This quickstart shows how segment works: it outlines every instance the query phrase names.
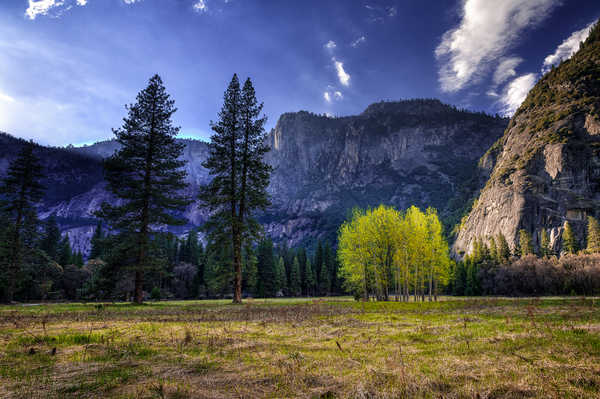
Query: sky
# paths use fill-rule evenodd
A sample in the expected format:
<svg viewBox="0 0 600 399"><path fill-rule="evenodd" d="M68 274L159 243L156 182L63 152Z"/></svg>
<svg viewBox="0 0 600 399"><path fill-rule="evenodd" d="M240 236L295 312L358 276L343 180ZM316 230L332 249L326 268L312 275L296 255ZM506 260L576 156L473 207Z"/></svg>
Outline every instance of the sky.
<svg viewBox="0 0 600 399"><path fill-rule="evenodd" d="M599 0L280 0L1 0L0 5L0 131L53 146L88 144L113 137L112 129L120 126L126 113L125 105L135 101L135 97L155 72L161 76L178 109L173 119L181 128L180 136L209 140L211 120L216 120L225 89L235 72L243 80L250 76L268 119L267 129L271 129L282 113L303 110L335 116L358 114L374 101L416 98L436 98L461 108L511 116L529 90L548 68L571 56L600 15Z"/></svg>

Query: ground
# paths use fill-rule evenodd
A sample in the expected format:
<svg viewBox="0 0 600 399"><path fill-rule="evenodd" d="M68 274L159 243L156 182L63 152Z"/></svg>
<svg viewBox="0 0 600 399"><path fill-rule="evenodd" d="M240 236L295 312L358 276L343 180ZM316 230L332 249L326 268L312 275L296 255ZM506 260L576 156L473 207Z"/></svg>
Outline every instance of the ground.
<svg viewBox="0 0 600 399"><path fill-rule="evenodd" d="M600 300L592 298L544 298L532 299L482 298L446 298L436 303L359 303L348 298L330 299L288 299L248 300L242 305L233 305L225 301L191 301L150 303L143 305L119 304L53 304L0 307L0 397L5 398L295 398L394 398L417 397L470 398L600 398Z"/></svg>

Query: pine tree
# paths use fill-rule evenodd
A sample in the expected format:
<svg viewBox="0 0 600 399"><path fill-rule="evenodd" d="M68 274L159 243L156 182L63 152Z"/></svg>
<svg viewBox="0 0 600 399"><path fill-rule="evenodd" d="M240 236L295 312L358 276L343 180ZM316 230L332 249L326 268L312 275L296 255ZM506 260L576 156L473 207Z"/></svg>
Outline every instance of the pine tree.
<svg viewBox="0 0 600 399"><path fill-rule="evenodd" d="M103 254L103 241L104 237L102 229L102 223L103 222L99 221L94 231L91 241L90 259L94 259L101 258Z"/></svg>
<svg viewBox="0 0 600 399"><path fill-rule="evenodd" d="M273 297L276 293L276 274L275 263L273 253L273 245L271 240L266 239L260 242L258 246L257 262L258 276L257 289L259 297Z"/></svg>
<svg viewBox="0 0 600 399"><path fill-rule="evenodd" d="M489 238L490 257L493 261L493 262L497 264L500 263L498 259L498 252L497 248L496 241L493 236Z"/></svg>
<svg viewBox="0 0 600 399"><path fill-rule="evenodd" d="M321 270L324 262L323 261L323 247L321 241L319 240L317 245L317 249L314 256L313 269L313 270L315 274L315 282L317 290L319 290L320 286Z"/></svg>
<svg viewBox="0 0 600 399"><path fill-rule="evenodd" d="M73 256L68 236L65 234L62 238L59 244L58 257L58 262L62 267L72 264L72 260Z"/></svg>
<svg viewBox="0 0 600 399"><path fill-rule="evenodd" d="M113 230L120 231L124 238L132 241L137 248L137 254L132 266L135 273L135 303L142 303L143 297L144 272L152 266L153 260L150 255L150 241L156 225L183 225L183 220L173 216L173 211L182 209L190 201L180 193L187 185L185 181L186 172L182 168L186 162L178 160L185 146L176 142L175 138L179 131L178 127L173 126L171 118L175 111L174 102L167 93L160 77L156 75L150 79L148 86L137 95L137 102L127 107L128 114L121 129L114 130L117 141L121 146L116 153L105 161L105 175L110 191L121 200L122 205L103 204L99 215L107 221Z"/></svg>
<svg viewBox="0 0 600 399"><path fill-rule="evenodd" d="M258 277L257 260L256 254L255 254L253 249L250 246L246 245L243 252L243 290L253 295L257 295L257 281Z"/></svg>
<svg viewBox="0 0 600 399"><path fill-rule="evenodd" d="M59 227L57 223L54 215L49 216L44 224L44 229L41 240L40 245L40 249L44 251L48 256L51 259L57 262L58 260L58 253L61 236Z"/></svg>
<svg viewBox="0 0 600 399"><path fill-rule="evenodd" d="M578 249L578 245L573 231L568 221L566 221L564 225L564 229L562 235L562 246L564 251L571 254L575 254Z"/></svg>
<svg viewBox="0 0 600 399"><path fill-rule="evenodd" d="M5 296L6 301L12 301L16 290L18 277L22 268L23 245L21 235L27 213L35 211L34 206L43 196L43 187L40 182L43 176L42 167L34 152L35 145L31 140L21 150L14 161L10 164L6 175L0 187L0 196L3 200L3 211L9 215L10 227L11 231L8 235L8 252L7 269L4 274L7 281Z"/></svg>
<svg viewBox="0 0 600 399"><path fill-rule="evenodd" d="M520 256L523 257L534 254L534 252L531 234L527 231L523 229L519 229L519 240Z"/></svg>
<svg viewBox="0 0 600 399"><path fill-rule="evenodd" d="M269 181L271 168L263 159L269 148L266 144L264 126L266 118L260 116L263 106L257 102L254 89L249 78L241 91L237 75L234 75L224 95L224 103L219 115L219 122L210 124L213 132L209 146L209 157L203 164L213 177L212 181L202 189L200 196L202 203L213 213L206 227L213 235L229 236L233 249L232 267L235 273L234 286L234 303L241 303L241 284L242 280L241 261L241 250L243 241L249 242L257 237L260 229L258 224L252 217L253 212L259 209L265 209L269 203L266 191Z"/></svg>
<svg viewBox="0 0 600 399"><path fill-rule="evenodd" d="M600 253L600 226L597 220L593 216L588 216L587 237L587 251L590 253Z"/></svg>
<svg viewBox="0 0 600 399"><path fill-rule="evenodd" d="M306 263L306 278L305 282L306 286L306 295L311 297L314 293L315 287L315 280L316 282L314 271L311 264L310 259L307 258Z"/></svg>
<svg viewBox="0 0 600 399"><path fill-rule="evenodd" d="M460 296L465 295L466 281L466 275L465 262L459 261L456 266L454 276L453 295Z"/></svg>
<svg viewBox="0 0 600 399"><path fill-rule="evenodd" d="M507 262L510 258L510 248L507 241L505 237L501 232L497 236L496 241L498 256L499 263L503 263Z"/></svg>
<svg viewBox="0 0 600 399"><path fill-rule="evenodd" d="M330 284L329 257L327 251L324 251L323 262L321 266L319 278L319 295L328 295L330 291Z"/></svg>
<svg viewBox="0 0 600 399"><path fill-rule="evenodd" d="M540 235L540 254L542 257L546 257L551 255L550 242L550 240L546 229L542 228Z"/></svg>
<svg viewBox="0 0 600 399"><path fill-rule="evenodd" d="M285 294L288 290L288 286L287 277L284 259L281 255L277 260L275 265L276 277L276 290L275 288L276 293L281 291Z"/></svg>
<svg viewBox="0 0 600 399"><path fill-rule="evenodd" d="M298 257L297 256L293 258L292 266L290 270L289 291L291 296L297 296L301 294L300 268Z"/></svg>

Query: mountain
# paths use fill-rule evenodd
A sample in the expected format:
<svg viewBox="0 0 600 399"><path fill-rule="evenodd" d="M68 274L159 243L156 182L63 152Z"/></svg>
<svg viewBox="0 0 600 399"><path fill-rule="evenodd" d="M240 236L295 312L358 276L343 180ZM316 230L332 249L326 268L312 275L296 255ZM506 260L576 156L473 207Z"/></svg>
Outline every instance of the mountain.
<svg viewBox="0 0 600 399"><path fill-rule="evenodd" d="M541 230L546 229L549 233L552 247L556 251L560 251L560 238L565 220L569 222L583 242L587 215L600 217L600 27L596 25L585 42L571 59L565 61L542 77L532 90L511 120L504 136L493 145L480 162L493 167L490 177L471 211L462 222L453 250L459 256L470 251L476 238L485 239L501 232L513 246L517 243L518 230L524 229L532 233L535 247L539 247Z"/></svg>
<svg viewBox="0 0 600 399"><path fill-rule="evenodd" d="M354 207L375 206L382 203L404 208L414 204L423 207L432 206L438 208L449 221L461 213L462 195L471 195L478 187L468 187L477 171L477 160L502 133L508 120L483 114L458 110L437 100L409 100L397 102L383 102L370 105L361 115L337 118L303 112L283 114L268 137L271 150L267 159L275 169L269 189L273 199L273 205L268 215L262 220L271 236L289 241L293 244L310 241L318 237L334 240L339 226Z"/></svg>
<svg viewBox="0 0 600 399"><path fill-rule="evenodd" d="M269 235L277 242L287 241L289 245L311 245L317 238L335 240L337 229L353 207L375 206L382 203L404 208L414 204L422 207L431 206L438 208L449 226L461 218L466 203L480 187L478 159L501 136L508 123L507 119L456 109L437 100L408 100L396 102L382 102L370 105L361 115L334 118L303 111L283 114L267 138L271 148L266 158L274 168L269 190L273 205L259 217ZM90 146L59 148L39 147L39 154L50 173L45 185L51 189L38 210L42 219L55 213L63 230L68 233L75 248L87 252L94 225L93 214L104 200L113 201L102 179L102 159L114 152L118 145L115 141L103 141ZM187 162L189 194L195 196L199 187L211 178L201 165L208 153L207 143L195 140L181 140L185 145L183 157ZM5 144L0 154L0 176L24 142L5 134L0 136ZM193 203L184 212L190 224L173 230L179 234L202 224L209 215Z"/></svg>

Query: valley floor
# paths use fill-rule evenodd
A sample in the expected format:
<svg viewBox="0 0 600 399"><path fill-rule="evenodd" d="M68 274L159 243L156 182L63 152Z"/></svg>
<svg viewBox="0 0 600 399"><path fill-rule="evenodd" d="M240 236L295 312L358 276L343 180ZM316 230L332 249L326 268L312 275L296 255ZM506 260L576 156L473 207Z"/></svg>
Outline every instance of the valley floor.
<svg viewBox="0 0 600 399"><path fill-rule="evenodd" d="M297 299L248 300L242 305L232 305L225 301L192 301L151 303L141 306L126 304L62 304L0 307L0 398L84 398L103 397L126 398L391 398L418 397L471 398L596 398L600 396L600 300L589 298L552 298L530 299L487 298L445 299L437 303L359 303L347 298L332 299Z"/></svg>

